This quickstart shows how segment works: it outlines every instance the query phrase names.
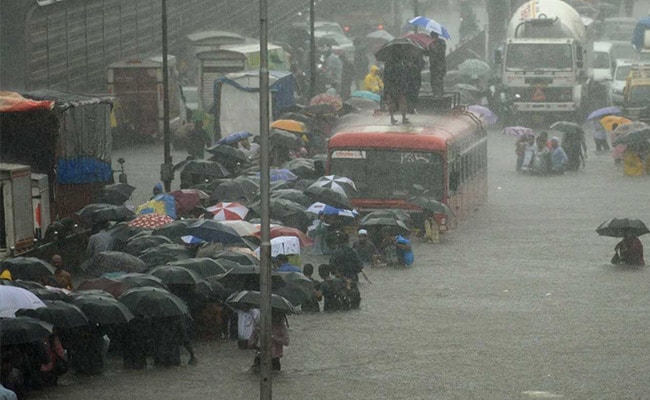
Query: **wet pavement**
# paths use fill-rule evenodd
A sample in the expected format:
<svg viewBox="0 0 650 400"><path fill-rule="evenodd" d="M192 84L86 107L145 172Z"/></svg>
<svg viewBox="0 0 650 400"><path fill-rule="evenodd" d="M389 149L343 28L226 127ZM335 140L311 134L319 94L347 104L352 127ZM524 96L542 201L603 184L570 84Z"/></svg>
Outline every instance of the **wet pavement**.
<svg viewBox="0 0 650 400"><path fill-rule="evenodd" d="M591 142L585 170L547 178L518 175L514 170L514 139L491 131L489 139L489 202L437 245L415 244L416 265L409 269L378 267L366 271L374 284L362 283L362 309L356 312L290 316L291 345L286 349L281 371L273 380L274 398L289 399L327 398L332 399L473 399L492 400L538 398L593 399L650 399L646 368L650 363L648 324L650 313L650 277L647 268L626 268L609 265L616 239L598 236L594 229L604 220L617 216L639 217L649 222L647 178L626 178L608 154L596 154ZM112 359L102 376L86 378L65 376L59 386L30 396L35 399L259 399L259 379L249 371L254 353L237 349L235 341L222 340L196 343L199 365L132 372L121 370L121 360ZM117 155L127 158L130 183L150 189L156 181L163 146L153 145L119 151ZM136 192L136 197L149 197L149 190Z"/></svg>

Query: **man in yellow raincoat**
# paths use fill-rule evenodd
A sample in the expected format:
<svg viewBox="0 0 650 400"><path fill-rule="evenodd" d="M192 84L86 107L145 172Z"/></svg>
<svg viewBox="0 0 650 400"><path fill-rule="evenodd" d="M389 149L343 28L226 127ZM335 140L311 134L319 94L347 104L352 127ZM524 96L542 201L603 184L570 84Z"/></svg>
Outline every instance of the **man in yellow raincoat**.
<svg viewBox="0 0 650 400"><path fill-rule="evenodd" d="M381 94L383 90L384 86L383 82L380 76L380 70L376 65L372 65L369 72L364 79L364 83L363 90L369 91L374 93Z"/></svg>

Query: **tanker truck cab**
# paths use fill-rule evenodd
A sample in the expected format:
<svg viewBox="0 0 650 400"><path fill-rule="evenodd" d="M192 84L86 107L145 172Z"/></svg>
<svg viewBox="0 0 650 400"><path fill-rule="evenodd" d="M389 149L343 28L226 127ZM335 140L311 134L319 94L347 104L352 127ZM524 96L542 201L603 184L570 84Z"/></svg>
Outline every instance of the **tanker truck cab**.
<svg viewBox="0 0 650 400"><path fill-rule="evenodd" d="M503 48L501 71L502 84L506 87L507 93L513 104L512 109L518 115L552 115L556 119L560 118L556 113L574 114L581 109L586 76L583 58L584 54L582 43L586 37L584 25L578 13L567 4L560 0L531 0L520 7L511 18L508 28L506 41Z"/></svg>

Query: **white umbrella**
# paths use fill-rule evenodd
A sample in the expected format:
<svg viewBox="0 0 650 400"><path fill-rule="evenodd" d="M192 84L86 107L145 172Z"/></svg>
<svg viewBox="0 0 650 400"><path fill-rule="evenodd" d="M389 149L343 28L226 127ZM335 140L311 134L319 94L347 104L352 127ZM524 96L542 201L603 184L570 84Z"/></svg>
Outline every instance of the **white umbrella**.
<svg viewBox="0 0 650 400"><path fill-rule="evenodd" d="M0 317L15 317L15 312L20 309L35 309L47 306L36 295L25 289L12 286L2 285L4 286L0 286Z"/></svg>
<svg viewBox="0 0 650 400"><path fill-rule="evenodd" d="M225 225L229 226L235 230L239 234L242 236L250 236L254 234L260 230L253 224L247 221L237 220L232 221L222 221L221 223Z"/></svg>
<svg viewBox="0 0 650 400"><path fill-rule="evenodd" d="M335 175L327 175L329 176L324 176L315 181L311 186L315 186L328 188L339 193L347 196L347 192L351 190L358 191L353 181L349 178Z"/></svg>
<svg viewBox="0 0 650 400"><path fill-rule="evenodd" d="M300 242L299 238L292 236L280 236L270 240L271 248L271 256L275 257L280 254L284 254L289 255L293 254L300 255ZM255 251L258 256L261 250L259 248Z"/></svg>

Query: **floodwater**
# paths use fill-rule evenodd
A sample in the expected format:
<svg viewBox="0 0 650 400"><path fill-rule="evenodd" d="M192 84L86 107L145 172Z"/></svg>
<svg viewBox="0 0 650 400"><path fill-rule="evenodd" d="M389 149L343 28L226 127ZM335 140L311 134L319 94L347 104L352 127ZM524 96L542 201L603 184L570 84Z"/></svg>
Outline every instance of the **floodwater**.
<svg viewBox="0 0 650 400"><path fill-rule="evenodd" d="M286 348L281 372L272 379L275 399L306 399L318 397L333 399L472 399L491 400L541 398L587 399L650 399L650 385L645 370L649 364L650 274L646 268L626 268L609 265L616 239L597 236L594 228L610 217L638 217L650 223L647 202L649 178L626 178L608 154L596 154L591 141L585 170L547 178L520 175L515 172L514 138L495 132L489 134L489 201L438 245L415 244L416 264L407 270L379 266L366 271L374 284L362 283L362 310L345 313L290 316L290 346ZM121 360L112 359L102 376L85 378L65 376L58 387L32 394L33 399L259 399L259 379L249 371L254 353L237 349L235 341L196 342L198 365L166 369L151 368L137 372L121 370ZM148 188L135 194L146 197L157 178L161 145L118 151L128 161L130 183Z"/></svg>

